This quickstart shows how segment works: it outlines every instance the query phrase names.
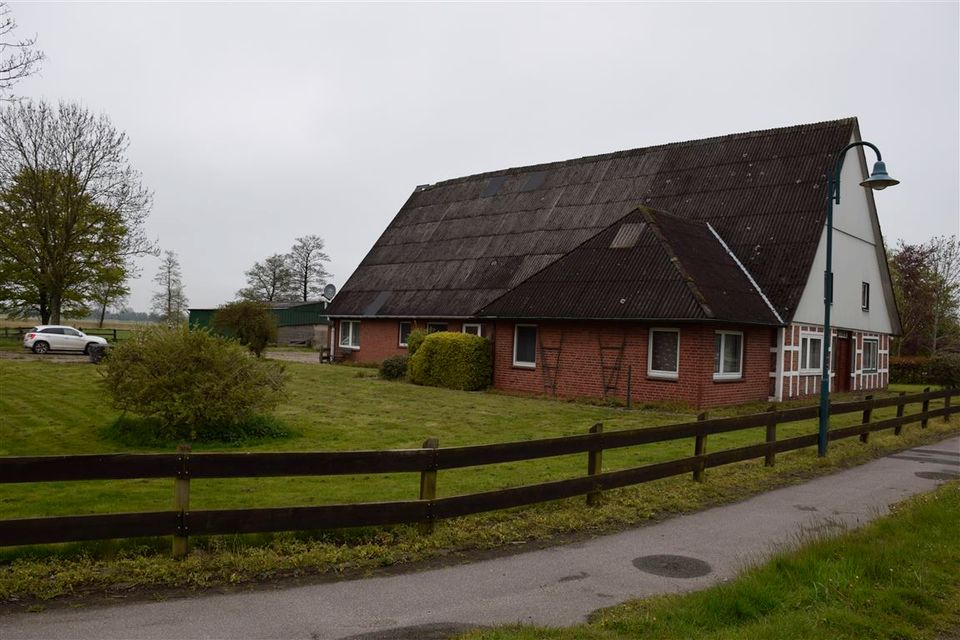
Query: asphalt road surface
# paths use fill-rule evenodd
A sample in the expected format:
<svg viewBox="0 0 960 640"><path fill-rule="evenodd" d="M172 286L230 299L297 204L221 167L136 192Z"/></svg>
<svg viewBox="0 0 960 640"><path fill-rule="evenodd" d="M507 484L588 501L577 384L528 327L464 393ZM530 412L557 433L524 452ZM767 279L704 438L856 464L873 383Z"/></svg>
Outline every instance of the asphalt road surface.
<svg viewBox="0 0 960 640"><path fill-rule="evenodd" d="M759 562L808 533L839 531L860 525L887 512L890 505L960 475L960 436L936 444L923 446L800 485L772 491L738 503L583 542L462 565L398 575L235 594L198 596L168 601L0 616L0 636L5 640L34 637L49 640L68 638L126 639L221 638L359 639L444 638L468 628L519 622L557 626L579 623L592 611L630 599L705 588L734 577L740 568Z"/></svg>

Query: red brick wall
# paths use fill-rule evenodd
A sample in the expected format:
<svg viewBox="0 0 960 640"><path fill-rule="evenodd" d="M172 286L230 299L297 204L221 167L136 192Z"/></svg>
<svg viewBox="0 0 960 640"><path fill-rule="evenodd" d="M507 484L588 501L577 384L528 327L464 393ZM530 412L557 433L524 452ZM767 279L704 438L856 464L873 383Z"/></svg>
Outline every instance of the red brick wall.
<svg viewBox="0 0 960 640"><path fill-rule="evenodd" d="M361 319L360 324L360 349L350 349L339 346L340 334L340 320L336 320L334 341L336 356L350 362L371 363L378 363L389 357L407 354L407 348L399 346L399 326L400 320L392 319ZM429 320L418 319L411 321L414 328L425 329L428 322L447 322L449 331L459 332L462 328L462 320L429 319ZM483 323L484 336L489 336L493 326L489 323Z"/></svg>
<svg viewBox="0 0 960 640"><path fill-rule="evenodd" d="M552 395L552 372L556 368L556 396L603 398L604 378L615 387L608 395L623 401L626 396L627 367L632 366L632 396L634 402L678 401L700 408L767 399L770 394L770 328L752 327L693 325L681 326L663 324L649 325L601 322L538 322L538 341L546 350L538 348L536 369L513 367L514 322L498 321L495 326L494 386L500 390ZM679 372L676 380L655 379L646 375L649 327L680 328ZM742 331L744 336L743 377L735 381L717 381L713 379L715 336L717 330ZM618 372L613 366L620 351L620 345L624 345L621 365Z"/></svg>

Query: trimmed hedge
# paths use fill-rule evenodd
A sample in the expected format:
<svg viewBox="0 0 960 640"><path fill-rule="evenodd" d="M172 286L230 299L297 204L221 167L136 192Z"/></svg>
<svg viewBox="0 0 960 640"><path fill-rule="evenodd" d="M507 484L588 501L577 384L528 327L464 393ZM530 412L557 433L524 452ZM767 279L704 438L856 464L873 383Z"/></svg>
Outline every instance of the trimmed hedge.
<svg viewBox="0 0 960 640"><path fill-rule="evenodd" d="M902 384L924 384L928 383L929 373L930 358L923 356L890 356L890 382Z"/></svg>
<svg viewBox="0 0 960 640"><path fill-rule="evenodd" d="M960 354L954 353L940 353L933 357L920 356L890 357L890 381L894 383L909 384L933 384L948 387L960 386Z"/></svg>
<svg viewBox="0 0 960 640"><path fill-rule="evenodd" d="M425 336L410 360L408 371L411 382L422 385L443 387L460 390L475 390L482 389L490 385L492 377L492 363L489 343L487 339L469 334L450 332L436 332Z"/></svg>
<svg viewBox="0 0 960 640"><path fill-rule="evenodd" d="M429 335L424 329L416 329L411 331L407 338L407 343L408 355L412 357L418 349L427 335Z"/></svg>
<svg viewBox="0 0 960 640"><path fill-rule="evenodd" d="M382 378L394 380L404 378L407 372L410 356L406 355L400 355L387 358L382 362L379 368L379 374Z"/></svg>

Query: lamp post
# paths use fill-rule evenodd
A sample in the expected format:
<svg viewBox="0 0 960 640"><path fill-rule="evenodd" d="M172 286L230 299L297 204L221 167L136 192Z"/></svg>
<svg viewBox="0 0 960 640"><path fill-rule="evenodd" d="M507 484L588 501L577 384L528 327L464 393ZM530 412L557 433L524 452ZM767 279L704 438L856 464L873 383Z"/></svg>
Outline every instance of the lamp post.
<svg viewBox="0 0 960 640"><path fill-rule="evenodd" d="M840 175L846 151L859 146L869 147L876 153L877 159L869 178L859 185L876 190L881 190L900 183L888 175L879 149L871 143L863 141L849 143L839 154L836 160L833 174L827 190L827 224L826 247L826 265L824 275L824 311L822 361L822 373L820 397L818 444L818 454L821 458L826 455L828 443L830 364L832 354L831 309L833 297L832 248L833 214L834 204L840 204Z"/></svg>

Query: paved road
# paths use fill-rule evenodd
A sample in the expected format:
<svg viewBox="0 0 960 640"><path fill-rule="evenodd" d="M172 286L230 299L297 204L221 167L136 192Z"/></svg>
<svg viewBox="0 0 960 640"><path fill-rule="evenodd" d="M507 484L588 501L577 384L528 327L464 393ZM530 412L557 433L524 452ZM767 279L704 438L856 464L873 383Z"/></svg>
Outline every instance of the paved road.
<svg viewBox="0 0 960 640"><path fill-rule="evenodd" d="M581 543L468 564L401 575L238 594L201 596L171 601L11 615L0 618L0 636L6 640L21 638L59 639L64 638L286 638L310 640L333 639L443 638L469 627L519 622L555 625L580 623L591 611L633 598L699 589L733 577L741 567L762 560L805 531L828 531L857 526L886 512L890 505L960 475L960 436L936 444L920 447L807 483L766 493L736 504L721 507Z"/></svg>

